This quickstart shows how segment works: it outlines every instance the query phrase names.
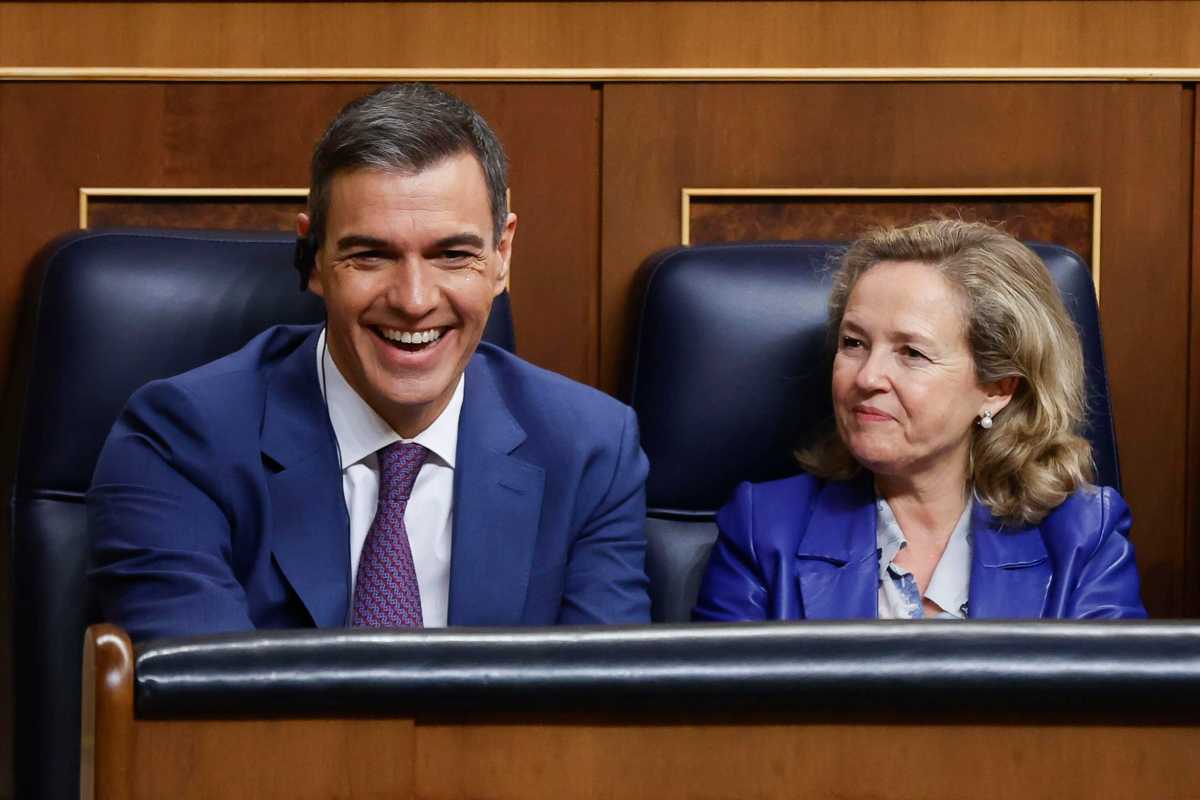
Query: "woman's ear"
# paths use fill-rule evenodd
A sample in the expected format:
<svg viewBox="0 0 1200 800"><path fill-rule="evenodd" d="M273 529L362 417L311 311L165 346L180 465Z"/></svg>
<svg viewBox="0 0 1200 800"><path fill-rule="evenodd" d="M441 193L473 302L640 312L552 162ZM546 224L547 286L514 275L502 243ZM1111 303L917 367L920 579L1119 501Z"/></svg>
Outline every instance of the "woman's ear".
<svg viewBox="0 0 1200 800"><path fill-rule="evenodd" d="M986 402L981 411L989 411L993 416L997 414L1009 404L1020 384L1021 378L1017 376L1008 376L992 383L986 384L982 387L986 396Z"/></svg>

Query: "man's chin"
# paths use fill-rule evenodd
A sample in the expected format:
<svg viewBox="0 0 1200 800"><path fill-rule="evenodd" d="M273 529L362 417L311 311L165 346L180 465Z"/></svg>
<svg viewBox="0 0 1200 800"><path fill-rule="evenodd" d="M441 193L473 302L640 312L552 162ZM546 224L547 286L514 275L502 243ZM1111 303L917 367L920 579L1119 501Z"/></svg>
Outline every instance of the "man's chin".
<svg viewBox="0 0 1200 800"><path fill-rule="evenodd" d="M408 382L398 387L394 382L385 388L373 391L370 397L363 398L380 416L399 432L407 437L419 432L433 422L450 401L458 382L458 373L453 376L436 380ZM415 432L406 432L414 426L419 426Z"/></svg>

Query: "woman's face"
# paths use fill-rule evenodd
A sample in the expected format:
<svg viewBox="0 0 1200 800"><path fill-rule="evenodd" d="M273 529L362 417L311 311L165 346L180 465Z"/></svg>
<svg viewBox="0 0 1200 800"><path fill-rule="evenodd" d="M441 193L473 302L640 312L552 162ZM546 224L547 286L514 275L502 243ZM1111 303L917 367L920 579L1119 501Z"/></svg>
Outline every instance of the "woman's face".
<svg viewBox="0 0 1200 800"><path fill-rule="evenodd" d="M977 382L974 363L966 338L963 296L932 267L918 262L880 262L860 277L850 294L839 333L832 380L833 403L840 436L858 462L876 474L911 479L927 474L950 474L966 479L972 425L985 408L995 413L1005 403Z"/></svg>

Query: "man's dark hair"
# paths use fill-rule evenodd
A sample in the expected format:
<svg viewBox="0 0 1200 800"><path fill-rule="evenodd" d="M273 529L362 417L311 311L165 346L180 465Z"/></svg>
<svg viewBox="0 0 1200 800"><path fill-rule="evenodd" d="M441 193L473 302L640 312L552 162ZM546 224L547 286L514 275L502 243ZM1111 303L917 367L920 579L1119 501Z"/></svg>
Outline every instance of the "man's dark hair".
<svg viewBox="0 0 1200 800"><path fill-rule="evenodd" d="M465 152L472 153L480 163L488 189L493 228L493 245L499 244L507 217L507 158L497 137L482 116L469 105L451 94L421 82L389 85L347 104L329 126L317 144L312 157L308 211L311 222L309 241L312 255L320 248L325 233L332 178L341 171L363 168L408 172L418 172L446 158Z"/></svg>

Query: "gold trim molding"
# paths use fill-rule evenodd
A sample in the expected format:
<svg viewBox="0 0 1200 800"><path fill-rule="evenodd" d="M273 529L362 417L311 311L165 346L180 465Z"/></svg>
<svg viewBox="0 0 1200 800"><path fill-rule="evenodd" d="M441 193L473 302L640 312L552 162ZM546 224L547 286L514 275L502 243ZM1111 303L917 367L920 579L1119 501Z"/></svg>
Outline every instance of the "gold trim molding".
<svg viewBox="0 0 1200 800"><path fill-rule="evenodd" d="M79 224L81 229L88 227L89 201L93 198L112 198L116 197L137 198L226 198L230 199L253 198L287 198L308 197L308 188L155 188L133 187L80 187L79 192Z"/></svg>
<svg viewBox="0 0 1200 800"><path fill-rule="evenodd" d="M812 198L845 197L864 199L886 197L935 197L942 198L965 197L1089 197L1092 203L1092 279L1098 303L1100 297L1101 187L974 187L900 188L866 188L848 187L826 188L698 188L684 187L681 192L681 244L690 246L690 207L693 198L722 197L805 197Z"/></svg>
<svg viewBox="0 0 1200 800"><path fill-rule="evenodd" d="M0 81L108 81L317 82L352 81L375 82L410 81L479 82L732 82L878 82L941 81L962 82L995 81L1107 82L1200 82L1200 69L1194 68L663 68L641 67L619 68L157 68L135 67L0 67Z"/></svg>

